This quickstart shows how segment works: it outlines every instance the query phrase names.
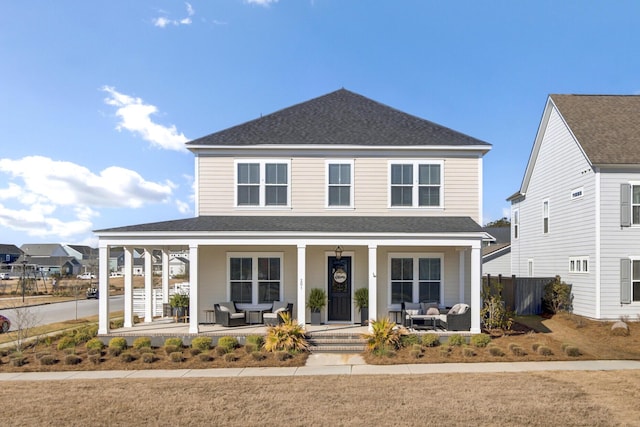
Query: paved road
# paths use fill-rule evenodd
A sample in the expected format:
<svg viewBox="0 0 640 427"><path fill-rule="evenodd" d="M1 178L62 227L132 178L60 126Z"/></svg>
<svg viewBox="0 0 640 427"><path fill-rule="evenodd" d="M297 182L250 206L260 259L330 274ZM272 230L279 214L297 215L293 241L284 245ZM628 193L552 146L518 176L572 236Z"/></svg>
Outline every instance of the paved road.
<svg viewBox="0 0 640 427"><path fill-rule="evenodd" d="M89 300L85 299L79 299L76 301L64 302L34 306L30 308L36 317L37 325L43 325L96 315L98 314L98 300L93 299ZM124 297L120 295L111 297L109 307L111 312L123 310ZM0 313L11 319L15 316L12 309L2 309ZM11 331L16 327L12 324Z"/></svg>

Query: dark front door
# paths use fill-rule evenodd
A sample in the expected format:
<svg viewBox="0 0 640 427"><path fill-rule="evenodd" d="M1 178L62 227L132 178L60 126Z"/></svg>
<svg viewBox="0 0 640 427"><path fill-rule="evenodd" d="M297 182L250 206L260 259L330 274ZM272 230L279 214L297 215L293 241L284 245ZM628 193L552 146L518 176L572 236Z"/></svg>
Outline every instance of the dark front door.
<svg viewBox="0 0 640 427"><path fill-rule="evenodd" d="M338 259L334 256L328 258L328 321L351 321L351 257L345 256Z"/></svg>

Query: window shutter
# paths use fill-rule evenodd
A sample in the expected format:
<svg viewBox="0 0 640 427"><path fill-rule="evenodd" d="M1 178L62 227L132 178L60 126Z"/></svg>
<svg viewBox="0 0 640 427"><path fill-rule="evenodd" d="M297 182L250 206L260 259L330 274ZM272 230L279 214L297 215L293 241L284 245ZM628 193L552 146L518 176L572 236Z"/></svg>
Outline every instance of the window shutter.
<svg viewBox="0 0 640 427"><path fill-rule="evenodd" d="M621 184L620 191L620 201L621 227L627 227L631 226L631 184Z"/></svg>
<svg viewBox="0 0 640 427"><path fill-rule="evenodd" d="M631 303L631 260L624 258L620 260L620 281L621 287L620 292L621 304L627 304Z"/></svg>

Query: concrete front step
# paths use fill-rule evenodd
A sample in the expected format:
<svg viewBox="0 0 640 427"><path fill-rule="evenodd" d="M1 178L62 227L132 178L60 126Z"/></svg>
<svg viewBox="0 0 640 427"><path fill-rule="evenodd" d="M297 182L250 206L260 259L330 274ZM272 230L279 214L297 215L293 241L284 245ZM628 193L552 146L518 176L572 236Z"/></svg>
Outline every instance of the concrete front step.
<svg viewBox="0 0 640 427"><path fill-rule="evenodd" d="M360 335L349 335L345 334L327 335L312 334L309 338L310 349L312 353L325 352L352 352L359 353L364 351L366 342Z"/></svg>
<svg viewBox="0 0 640 427"><path fill-rule="evenodd" d="M329 353L333 352L342 353L360 353L365 350L365 346L350 345L352 346L346 345L313 345L309 347L311 353Z"/></svg>

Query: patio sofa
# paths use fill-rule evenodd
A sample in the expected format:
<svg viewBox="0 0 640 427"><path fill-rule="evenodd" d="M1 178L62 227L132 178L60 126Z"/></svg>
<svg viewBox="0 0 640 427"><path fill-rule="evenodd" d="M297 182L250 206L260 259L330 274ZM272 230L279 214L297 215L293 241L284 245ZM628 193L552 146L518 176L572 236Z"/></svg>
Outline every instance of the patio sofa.
<svg viewBox="0 0 640 427"><path fill-rule="evenodd" d="M247 325L246 312L237 310L235 304L232 302L223 302L214 304L215 318L216 323L226 327Z"/></svg>
<svg viewBox="0 0 640 427"><path fill-rule="evenodd" d="M471 313L470 306L462 303L456 304L445 314L440 313L435 303L403 303L402 309L404 325L412 327L423 326L429 326L438 327L450 331L468 331L471 327Z"/></svg>
<svg viewBox="0 0 640 427"><path fill-rule="evenodd" d="M449 310L447 314L442 316L444 318L440 320L441 326L445 329L451 331L469 331L471 327L471 310L469 305L460 303L462 304L456 304Z"/></svg>

